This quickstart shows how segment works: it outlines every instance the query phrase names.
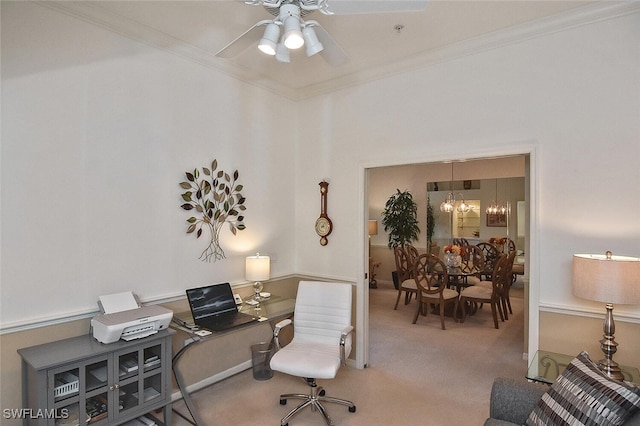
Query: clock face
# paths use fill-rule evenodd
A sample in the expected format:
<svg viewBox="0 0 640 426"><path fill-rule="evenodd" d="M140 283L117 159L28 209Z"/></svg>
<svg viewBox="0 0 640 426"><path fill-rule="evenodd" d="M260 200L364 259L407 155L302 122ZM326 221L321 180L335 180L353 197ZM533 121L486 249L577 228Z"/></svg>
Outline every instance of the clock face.
<svg viewBox="0 0 640 426"><path fill-rule="evenodd" d="M318 218L315 225L315 229L317 234L322 237L325 237L330 234L331 230L331 224L328 218L324 217L319 217L321 218Z"/></svg>

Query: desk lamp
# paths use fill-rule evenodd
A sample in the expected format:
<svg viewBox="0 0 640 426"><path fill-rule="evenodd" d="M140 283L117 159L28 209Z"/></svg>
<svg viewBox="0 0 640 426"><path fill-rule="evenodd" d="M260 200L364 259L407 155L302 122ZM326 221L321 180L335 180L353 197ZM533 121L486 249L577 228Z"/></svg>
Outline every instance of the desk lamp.
<svg viewBox="0 0 640 426"><path fill-rule="evenodd" d="M606 303L606 313L603 326L604 335L600 342L600 346L606 358L598 362L598 367L608 376L616 380L624 380L620 367L612 358L617 349L618 343L614 340L615 326L613 315L613 303L620 304L640 304L640 258L621 256L615 256L608 250L605 255L577 254L573 255L573 294L578 297Z"/></svg>
<svg viewBox="0 0 640 426"><path fill-rule="evenodd" d="M254 300L260 302L260 293L263 289L263 285L262 281L270 279L270 256L262 256L258 253L254 256L250 256L246 257L245 270L245 276L247 280L254 281Z"/></svg>

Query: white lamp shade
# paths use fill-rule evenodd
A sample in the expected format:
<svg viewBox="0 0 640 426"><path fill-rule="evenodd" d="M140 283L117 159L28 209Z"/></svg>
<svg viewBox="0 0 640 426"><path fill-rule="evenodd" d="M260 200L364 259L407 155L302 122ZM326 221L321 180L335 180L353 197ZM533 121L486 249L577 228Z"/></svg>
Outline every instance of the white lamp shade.
<svg viewBox="0 0 640 426"><path fill-rule="evenodd" d="M245 269L245 276L248 281L261 281L268 280L270 276L270 256L260 256L258 253L254 256L249 256L246 258Z"/></svg>
<svg viewBox="0 0 640 426"><path fill-rule="evenodd" d="M275 56L277 61L280 62L289 63L290 61L290 55L289 50L282 42L277 45L276 51L276 55Z"/></svg>
<svg viewBox="0 0 640 426"><path fill-rule="evenodd" d="M322 44L319 40L313 28L309 26L303 28L302 32L304 40L306 47L306 53L309 57L321 52L324 48Z"/></svg>
<svg viewBox="0 0 640 426"><path fill-rule="evenodd" d="M575 254L573 258L573 294L578 297L601 302L615 304L640 304L640 258L613 255Z"/></svg>
<svg viewBox="0 0 640 426"><path fill-rule="evenodd" d="M263 36L258 45L259 50L260 50L264 53L272 56L276 54L276 48L278 41L280 30L278 26L274 23L269 23L266 27Z"/></svg>
<svg viewBox="0 0 640 426"><path fill-rule="evenodd" d="M290 16L285 19L284 24L284 43L287 48L292 49L298 49L304 44L304 40L300 28L300 22L298 18L294 16Z"/></svg>

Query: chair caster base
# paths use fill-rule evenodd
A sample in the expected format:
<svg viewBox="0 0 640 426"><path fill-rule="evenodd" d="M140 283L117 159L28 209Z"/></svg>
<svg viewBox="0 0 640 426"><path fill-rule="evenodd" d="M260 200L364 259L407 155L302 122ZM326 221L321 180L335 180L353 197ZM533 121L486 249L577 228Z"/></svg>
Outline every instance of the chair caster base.
<svg viewBox="0 0 640 426"><path fill-rule="evenodd" d="M303 400L300 404L288 413L285 417L281 419L281 426L287 426L290 419L299 413L303 408L310 407L312 411L316 411L320 413L328 426L332 426L334 424L324 407L323 403L335 403L346 406L351 414L356 412L356 406L350 401L342 399L326 396L326 392L323 387L317 385L314 379L306 379L311 387L311 394L284 394L280 395L280 405L286 405L288 399L294 399Z"/></svg>

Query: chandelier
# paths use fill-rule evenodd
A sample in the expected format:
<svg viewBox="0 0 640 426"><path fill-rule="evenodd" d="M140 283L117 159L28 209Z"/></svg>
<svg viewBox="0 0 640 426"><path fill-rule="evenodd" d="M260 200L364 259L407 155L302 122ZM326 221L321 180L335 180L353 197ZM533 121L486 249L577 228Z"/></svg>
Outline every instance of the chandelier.
<svg viewBox="0 0 640 426"><path fill-rule="evenodd" d="M507 212L507 206L501 202L498 198L497 179L495 179L495 199L491 201L488 207L487 205L486 212L487 214L496 215L505 215Z"/></svg>
<svg viewBox="0 0 640 426"><path fill-rule="evenodd" d="M468 203L465 202L463 194L459 192L454 195L453 190L453 161L451 164L451 171L450 190L447 194L445 200L441 203L440 208L441 212L451 213L456 210L460 213L466 213L470 211L470 207ZM459 195L460 202L458 206L455 206L456 202L456 195Z"/></svg>

